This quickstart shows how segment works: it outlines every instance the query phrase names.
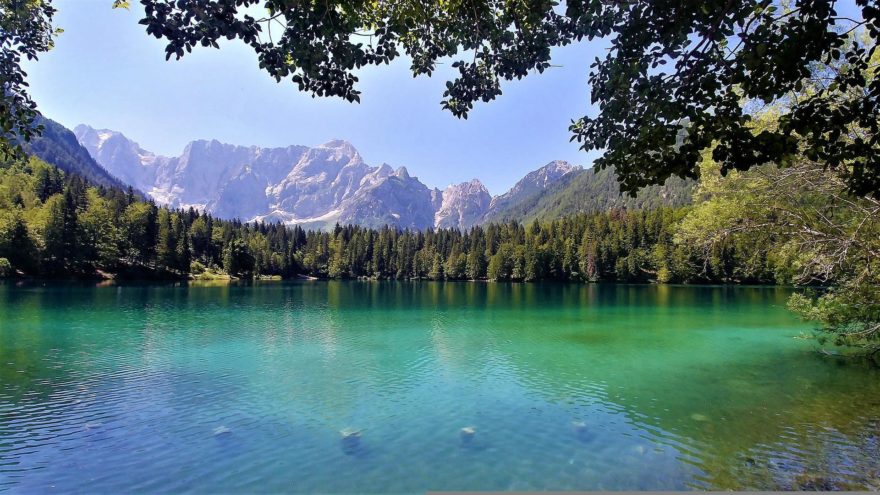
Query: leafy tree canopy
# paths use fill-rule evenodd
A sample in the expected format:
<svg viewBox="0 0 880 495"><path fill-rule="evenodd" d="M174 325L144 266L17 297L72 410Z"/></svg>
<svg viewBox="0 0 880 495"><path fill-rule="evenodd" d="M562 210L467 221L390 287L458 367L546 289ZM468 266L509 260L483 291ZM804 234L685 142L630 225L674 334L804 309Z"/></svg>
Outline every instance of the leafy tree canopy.
<svg viewBox="0 0 880 495"><path fill-rule="evenodd" d="M410 58L413 75L432 74L439 61L450 60L458 75L447 83L441 105L458 117L466 117L477 101L490 101L501 94L501 80L517 79L551 67L551 48L598 37L610 39L609 53L591 66L591 96L599 114L580 118L571 125L572 136L585 148L605 151L595 164L600 168L614 166L624 189L633 192L645 185L662 183L671 176L696 178L702 152L710 148L723 173L769 162L784 164L800 152L844 174L850 191L859 195L880 196L880 145L877 132L880 85L875 43L880 33L880 9L876 0L853 0L857 18L840 16L834 0L710 0L605 2L597 0L440 0L141 0L147 33L167 41L166 56L180 58L197 46L218 47L219 39L239 40L256 51L260 67L279 81L290 80L314 96L333 96L359 102L356 71L363 66L386 64L404 53ZM2 138L16 132L27 138L34 108L24 89L24 75L18 63L21 56L33 57L51 46L51 0L0 0L3 61ZM804 90L804 82L818 70L826 73L822 84L811 87L809 97L799 99L774 130L752 131L750 104L777 102ZM113 0L114 7L127 7L129 0Z"/></svg>
<svg viewBox="0 0 880 495"><path fill-rule="evenodd" d="M626 2L527 0L319 0L140 0L147 14L141 21L149 34L167 40L166 56L180 58L197 46L216 46L221 38L241 40L257 52L260 67L279 81L289 79L311 94L359 101L356 70L362 66L385 64L404 53L410 57L413 75L431 74L441 59L451 59L458 75L446 85L441 105L458 117L466 117L477 101L490 101L501 94L500 81L516 79L551 67L551 48L598 37L610 38L611 50L591 66L591 96L599 111L595 117L586 116L571 124L573 136L585 150L603 150L598 167L614 166L625 190L632 192L645 185L662 183L671 176L696 178L702 152L710 148L723 173L769 162L785 163L804 146L806 155L844 173L851 193L880 196L880 145L877 132L880 83L874 45L880 33L880 12L876 0L853 0L860 17L853 19L840 15L833 0L796 0L782 4L772 0L630 1ZM778 129L753 133L748 102L775 102L803 89L804 81L818 70L828 70L824 82L783 116Z"/></svg>
<svg viewBox="0 0 880 495"><path fill-rule="evenodd" d="M16 143L20 137L27 141L41 129L33 121L38 115L35 104L27 93L26 73L20 65L23 58L33 60L37 58L39 53L49 50L53 45L53 37L61 31L52 27L52 18L55 12L50 0L0 0L0 84L2 88L0 95L0 153L8 154L10 150L10 143Z"/></svg>

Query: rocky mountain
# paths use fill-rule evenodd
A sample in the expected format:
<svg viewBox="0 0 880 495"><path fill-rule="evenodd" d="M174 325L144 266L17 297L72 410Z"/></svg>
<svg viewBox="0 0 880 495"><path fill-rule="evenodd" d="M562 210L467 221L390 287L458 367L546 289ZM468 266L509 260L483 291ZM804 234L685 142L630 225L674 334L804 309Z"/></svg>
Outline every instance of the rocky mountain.
<svg viewBox="0 0 880 495"><path fill-rule="evenodd" d="M84 178L93 184L106 187L125 189L131 182L114 176L92 158L89 152L82 147L73 133L62 125L45 117L38 117L35 123L43 126L42 134L24 145L26 151L68 173L76 174Z"/></svg>
<svg viewBox="0 0 880 495"><path fill-rule="evenodd" d="M492 199L491 203L484 215L484 220L494 218L505 217L508 210L515 209L519 204L543 193L565 176L573 172L579 172L583 170L581 167L572 165L565 161L555 160L537 170L529 173L520 180L507 192Z"/></svg>
<svg viewBox="0 0 880 495"><path fill-rule="evenodd" d="M336 223L378 227L389 225L401 228L466 228L491 221L523 220L551 217L611 207L678 203L690 200L689 187L666 186L645 193L640 201L621 196L612 173L586 170L563 161L554 161L528 174L505 193L493 198L478 179L451 185L442 190L427 187L403 167L395 169L389 165L369 166L350 143L338 139L316 147L296 146L269 148L224 144L212 139L190 142L179 156L168 157L149 152L119 132L80 125L74 131L76 139L110 176L114 176L151 196L159 203L182 208L194 207L220 217L281 222L315 228L330 228Z"/></svg>
<svg viewBox="0 0 880 495"><path fill-rule="evenodd" d="M76 136L93 157L109 171L148 193L160 203L183 208L192 207L210 212L220 217L253 220L280 221L291 224L302 224L318 228L331 226L337 222L376 226L388 224L404 228L427 228L433 226L432 192L403 168L395 170L386 164L370 168L351 144L340 140L329 142L317 147L293 146L278 148L239 146L204 140L190 142L179 157L164 157L144 150L136 143L118 132L81 125L75 129Z"/></svg>
<svg viewBox="0 0 880 495"><path fill-rule="evenodd" d="M434 216L434 225L439 228L456 227L467 228L482 222L483 217L488 209L492 198L485 186L476 178L468 182L450 185L442 192L440 205Z"/></svg>

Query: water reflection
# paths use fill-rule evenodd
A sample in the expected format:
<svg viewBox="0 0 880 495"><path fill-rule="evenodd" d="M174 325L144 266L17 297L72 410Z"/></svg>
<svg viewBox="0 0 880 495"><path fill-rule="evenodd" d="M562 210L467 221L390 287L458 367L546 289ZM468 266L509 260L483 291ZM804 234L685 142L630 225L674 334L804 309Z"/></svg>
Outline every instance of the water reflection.
<svg viewBox="0 0 880 495"><path fill-rule="evenodd" d="M0 488L37 492L53 485L64 490L225 491L366 491L600 489L672 489L877 488L880 381L876 371L825 360L811 351L810 344L791 338L805 329L783 309L788 290L759 288L546 284L305 282L176 286L0 286Z"/></svg>

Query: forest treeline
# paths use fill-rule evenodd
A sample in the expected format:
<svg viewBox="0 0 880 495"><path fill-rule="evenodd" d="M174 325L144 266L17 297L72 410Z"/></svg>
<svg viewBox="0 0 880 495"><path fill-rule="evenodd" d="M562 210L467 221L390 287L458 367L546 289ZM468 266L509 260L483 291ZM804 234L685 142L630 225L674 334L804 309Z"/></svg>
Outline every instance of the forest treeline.
<svg viewBox="0 0 880 495"><path fill-rule="evenodd" d="M706 252L675 239L676 229L690 208L662 208L646 210L618 210L578 215L545 222L489 224L462 231L451 229L419 231L338 226L329 233L273 224L221 220L192 209L178 210L159 207L127 190L92 186L77 175L67 174L33 157L27 162L7 163L0 172L0 258L7 260L5 272L32 276L69 278L114 275L127 277L181 278L206 273L226 273L238 277L267 276L292 277L302 275L324 278L352 278L527 281L550 280L570 281L685 282L775 282L774 266L765 258L756 259L745 244L731 241Z"/></svg>
<svg viewBox="0 0 880 495"><path fill-rule="evenodd" d="M837 343L863 347L876 357L880 347L880 199L850 196L840 175L805 157L783 168L770 164L722 177L718 166L707 153L701 166L701 177L691 206L647 209L614 209L541 221L493 223L465 230L445 229L420 231L339 226L328 232L274 224L221 220L192 209L179 210L160 207L131 190L91 185L76 174L68 174L35 158L0 163L0 276L29 276L53 278L101 277L178 279L227 277L292 277L456 280L697 283L788 283L822 288L812 294L795 293L788 306L805 318L818 322Z"/></svg>

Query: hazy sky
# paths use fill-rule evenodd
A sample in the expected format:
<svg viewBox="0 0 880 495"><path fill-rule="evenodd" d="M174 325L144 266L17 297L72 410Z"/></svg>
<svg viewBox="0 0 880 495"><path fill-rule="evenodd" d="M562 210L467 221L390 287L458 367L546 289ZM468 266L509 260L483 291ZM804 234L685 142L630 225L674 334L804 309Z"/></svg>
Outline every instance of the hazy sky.
<svg viewBox="0 0 880 495"><path fill-rule="evenodd" d="M459 120L439 107L449 66L432 76L413 79L405 59L384 67L371 67L361 72L362 103L352 104L333 98L313 98L288 81L277 83L257 67L256 56L242 43L221 43L221 50L200 48L178 61L164 61L164 43L145 34L136 4L131 11L111 9L112 0L57 0L56 25L64 29L53 50L27 66L32 93L43 114L71 128L80 123L121 131L149 151L176 156L190 140L212 138L232 144L270 146L297 144L313 146L337 138L351 141L371 166L386 162L395 167L402 165L428 185L441 187L477 177L495 194L501 193L526 173L558 158L589 167L595 155L579 151L576 143L569 143L569 121L590 112L587 80L590 62L605 52L603 43L586 43L555 50L554 69L503 85L504 94L494 102L478 104L467 120Z"/></svg>

